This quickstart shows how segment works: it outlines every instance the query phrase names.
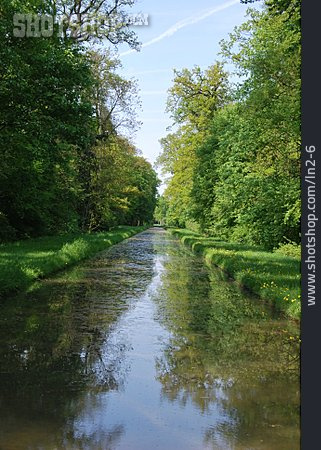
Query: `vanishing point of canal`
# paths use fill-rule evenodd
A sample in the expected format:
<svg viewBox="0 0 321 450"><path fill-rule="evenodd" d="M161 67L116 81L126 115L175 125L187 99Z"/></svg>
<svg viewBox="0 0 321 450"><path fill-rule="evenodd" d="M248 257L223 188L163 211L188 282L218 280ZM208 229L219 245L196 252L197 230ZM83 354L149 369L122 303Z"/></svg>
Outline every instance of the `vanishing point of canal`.
<svg viewBox="0 0 321 450"><path fill-rule="evenodd" d="M206 449L229 450L299 450L299 334L298 325L278 317L257 298L241 290L220 271L206 267L202 259L194 254L166 231L154 228L133 237L64 272L35 284L25 292L6 300L0 306L0 450L199 450Z"/></svg>

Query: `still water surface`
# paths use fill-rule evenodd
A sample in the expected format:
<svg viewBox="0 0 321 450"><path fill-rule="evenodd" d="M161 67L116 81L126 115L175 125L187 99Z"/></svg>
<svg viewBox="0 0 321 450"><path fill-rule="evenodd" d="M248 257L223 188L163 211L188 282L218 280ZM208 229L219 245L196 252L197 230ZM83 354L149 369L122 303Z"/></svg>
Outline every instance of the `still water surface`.
<svg viewBox="0 0 321 450"><path fill-rule="evenodd" d="M199 450L203 449L232 450L299 450L298 326L276 317L256 299L241 291L231 282L224 280L221 272L207 268L199 257L194 255L175 238L161 229L151 229L109 249L77 267L34 285L28 292L7 300L0 307L0 450L153 450Z"/></svg>

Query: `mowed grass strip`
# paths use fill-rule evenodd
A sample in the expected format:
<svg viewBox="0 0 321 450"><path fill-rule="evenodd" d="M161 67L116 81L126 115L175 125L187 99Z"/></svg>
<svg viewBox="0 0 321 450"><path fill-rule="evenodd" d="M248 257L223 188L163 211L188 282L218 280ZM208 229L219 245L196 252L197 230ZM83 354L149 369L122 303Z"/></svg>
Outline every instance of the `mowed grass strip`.
<svg viewBox="0 0 321 450"><path fill-rule="evenodd" d="M98 252L107 248L146 229L146 227L118 227L117 229L107 232L90 233L42 237L34 239L17 241L13 243L4 244L0 245L0 297L8 293L26 288L33 281L65 268L94 255Z"/></svg>
<svg viewBox="0 0 321 450"><path fill-rule="evenodd" d="M258 247L233 243L224 242L213 238L208 238L200 235L189 230L181 229L171 229L170 232L179 237L183 243L189 246L196 252L202 254L209 265L215 265L224 270L241 285L247 288L262 298L272 303L277 310L294 319L299 319L301 310L300 279L300 257L287 256L277 253L265 251Z"/></svg>

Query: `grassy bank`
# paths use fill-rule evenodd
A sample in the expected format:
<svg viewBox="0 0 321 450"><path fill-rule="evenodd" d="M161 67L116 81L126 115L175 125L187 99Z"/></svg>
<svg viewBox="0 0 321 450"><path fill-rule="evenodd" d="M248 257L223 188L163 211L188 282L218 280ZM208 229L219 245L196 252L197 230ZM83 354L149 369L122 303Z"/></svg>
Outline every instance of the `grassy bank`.
<svg viewBox="0 0 321 450"><path fill-rule="evenodd" d="M43 237L34 239L19 241L13 243L0 245L0 298L10 292L25 288L35 279L43 277L72 265L101 251L139 232L143 231L146 227L119 227L111 232L105 232Z"/></svg>
<svg viewBox="0 0 321 450"><path fill-rule="evenodd" d="M300 317L300 306L301 302L300 293L300 258L292 257L265 251L257 247L220 241L213 238L207 238L185 229L171 229L170 232L179 237L183 243L189 246L196 252L202 254L209 265L213 264L224 270L241 285L249 289L257 295L273 304L277 310L283 312L286 316L297 319Z"/></svg>

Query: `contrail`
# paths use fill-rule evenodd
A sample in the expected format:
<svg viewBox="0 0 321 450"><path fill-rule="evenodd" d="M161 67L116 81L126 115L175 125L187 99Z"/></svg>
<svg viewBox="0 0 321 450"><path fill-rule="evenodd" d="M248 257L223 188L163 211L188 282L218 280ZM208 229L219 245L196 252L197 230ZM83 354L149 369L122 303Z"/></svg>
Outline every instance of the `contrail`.
<svg viewBox="0 0 321 450"><path fill-rule="evenodd" d="M194 15L178 22L171 27L163 33L147 42L142 44L142 48L152 45L166 38L171 36L181 29L187 26L192 25L201 21L214 14L230 7L240 2L237 0L233 0L223 4L212 9L197 16ZM124 52L119 55L121 56L125 56L132 53L137 51L132 49Z"/></svg>

